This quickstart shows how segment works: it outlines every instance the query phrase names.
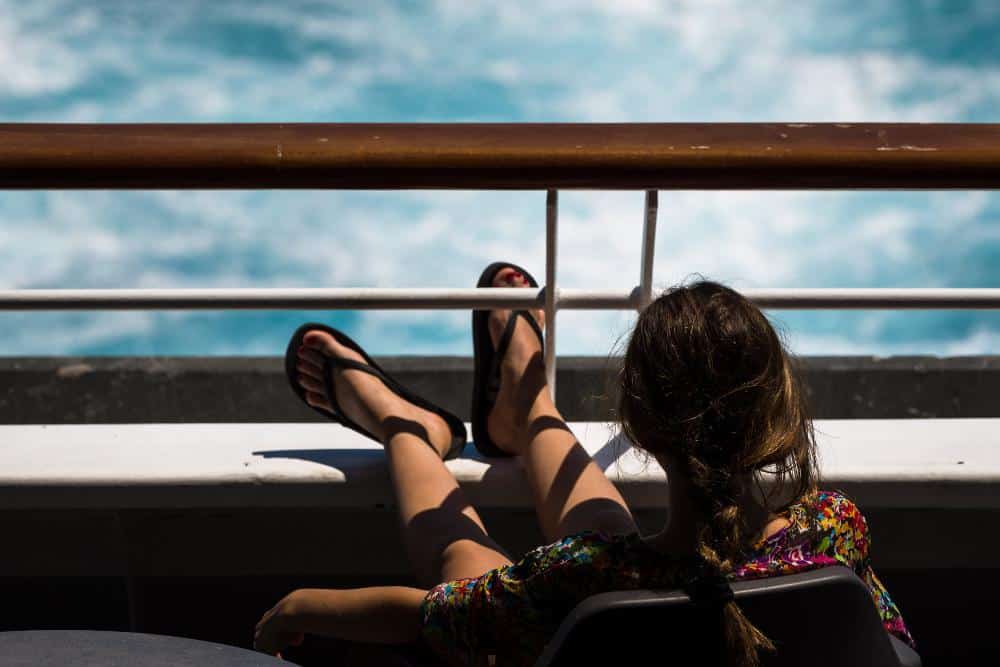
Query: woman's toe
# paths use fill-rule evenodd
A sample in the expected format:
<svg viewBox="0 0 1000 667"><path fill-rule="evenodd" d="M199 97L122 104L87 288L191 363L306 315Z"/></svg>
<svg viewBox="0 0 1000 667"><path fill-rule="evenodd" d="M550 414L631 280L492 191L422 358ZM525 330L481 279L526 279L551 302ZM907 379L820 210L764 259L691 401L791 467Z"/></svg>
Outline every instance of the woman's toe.
<svg viewBox="0 0 1000 667"><path fill-rule="evenodd" d="M302 361L296 364L296 370L300 376L304 375L318 380L322 380L322 370L320 367L308 362Z"/></svg>
<svg viewBox="0 0 1000 667"><path fill-rule="evenodd" d="M340 356L339 352L341 347L334 337L325 331L317 330L313 330L306 333L303 337L303 345L308 353L311 351L315 354L323 355Z"/></svg>
<svg viewBox="0 0 1000 667"><path fill-rule="evenodd" d="M298 379L299 385L307 391L323 396L324 395L325 387L324 383L317 379L307 375L300 375Z"/></svg>
<svg viewBox="0 0 1000 667"><path fill-rule="evenodd" d="M297 354L300 362L322 369L323 364L323 355L318 351L312 348L308 348L303 345L299 350Z"/></svg>
<svg viewBox="0 0 1000 667"><path fill-rule="evenodd" d="M493 284L494 287L502 287L517 286L517 277L519 274L515 268L507 266L501 269L494 275Z"/></svg>
<svg viewBox="0 0 1000 667"><path fill-rule="evenodd" d="M307 391L306 396L306 401L310 406L327 410L329 411L331 408L330 404L322 394L311 391Z"/></svg>

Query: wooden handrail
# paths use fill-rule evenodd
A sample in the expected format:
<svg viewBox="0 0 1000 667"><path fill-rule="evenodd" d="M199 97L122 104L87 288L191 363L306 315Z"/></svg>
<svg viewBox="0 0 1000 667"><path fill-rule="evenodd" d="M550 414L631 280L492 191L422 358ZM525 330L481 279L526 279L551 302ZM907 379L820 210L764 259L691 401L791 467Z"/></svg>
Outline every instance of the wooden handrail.
<svg viewBox="0 0 1000 667"><path fill-rule="evenodd" d="M0 188L9 189L303 189L857 189L1000 188L1000 124L904 124L799 123L727 124L19 124L0 124Z"/></svg>

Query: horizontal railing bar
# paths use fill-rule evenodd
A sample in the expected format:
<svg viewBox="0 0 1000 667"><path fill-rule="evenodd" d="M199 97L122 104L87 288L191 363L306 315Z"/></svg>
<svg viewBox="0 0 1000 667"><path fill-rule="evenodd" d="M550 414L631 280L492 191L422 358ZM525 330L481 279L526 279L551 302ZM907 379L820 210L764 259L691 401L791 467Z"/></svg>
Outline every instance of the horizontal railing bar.
<svg viewBox="0 0 1000 667"><path fill-rule="evenodd" d="M229 189L287 188L352 189L856 189L1000 188L1000 124L708 123L550 124L469 124L0 124L0 188Z"/></svg>
<svg viewBox="0 0 1000 667"><path fill-rule="evenodd" d="M0 290L0 311L55 310L324 310L347 309L440 310L544 307L544 289L474 288L449 289L445 288L240 288L236 289L46 289ZM741 292L764 309L1000 309L1000 288L788 288L784 289L748 289ZM562 288L559 293L558 306L560 310L624 310L637 308L640 301L640 290L591 290Z"/></svg>
<svg viewBox="0 0 1000 667"><path fill-rule="evenodd" d="M18 290L0 291L0 310L85 310L92 309L113 310L170 309L186 310L333 309L451 309L544 307L541 291L492 288L439 289L433 288L224 288L220 289L168 289Z"/></svg>
<svg viewBox="0 0 1000 667"><path fill-rule="evenodd" d="M760 307L770 309L995 309L1000 309L1000 289L996 288L771 288L767 289L748 289L740 291Z"/></svg>

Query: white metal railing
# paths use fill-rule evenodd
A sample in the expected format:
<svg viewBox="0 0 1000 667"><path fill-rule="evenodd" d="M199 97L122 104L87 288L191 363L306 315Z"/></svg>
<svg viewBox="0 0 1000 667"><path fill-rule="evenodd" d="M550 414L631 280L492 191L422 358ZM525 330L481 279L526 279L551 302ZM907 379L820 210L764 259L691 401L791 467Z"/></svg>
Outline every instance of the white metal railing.
<svg viewBox="0 0 1000 667"><path fill-rule="evenodd" d="M658 200L657 190L646 191L639 285L630 290L559 289L557 281L558 192L549 189L546 202L546 251L545 284L538 291L495 288L327 288L153 289L44 289L0 290L0 311L53 310L242 310L307 309L324 310L347 309L451 309L544 308L546 316L546 371L553 393L555 389L557 311L565 309L596 310L640 309L651 301ZM786 288L782 289L748 289L741 292L763 309L1000 309L1000 288Z"/></svg>

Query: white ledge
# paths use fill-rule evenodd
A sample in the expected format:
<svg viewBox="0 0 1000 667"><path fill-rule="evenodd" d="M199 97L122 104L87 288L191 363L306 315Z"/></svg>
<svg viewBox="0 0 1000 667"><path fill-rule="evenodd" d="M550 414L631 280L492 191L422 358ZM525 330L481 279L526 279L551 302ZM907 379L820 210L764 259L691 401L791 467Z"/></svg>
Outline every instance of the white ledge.
<svg viewBox="0 0 1000 667"><path fill-rule="evenodd" d="M303 506L367 508L394 504L393 496L380 446L353 432L333 424L238 424L17 425L0 425L0 502L4 508L139 508ZM919 508L1000 508L1000 419L817 420L823 486L845 490L863 506ZM633 507L661 507L665 502L665 473L653 460L645 462L604 423L575 423L570 426ZM470 442L464 456L447 464L475 504L488 507L531 508L531 500L518 459L483 460Z"/></svg>

